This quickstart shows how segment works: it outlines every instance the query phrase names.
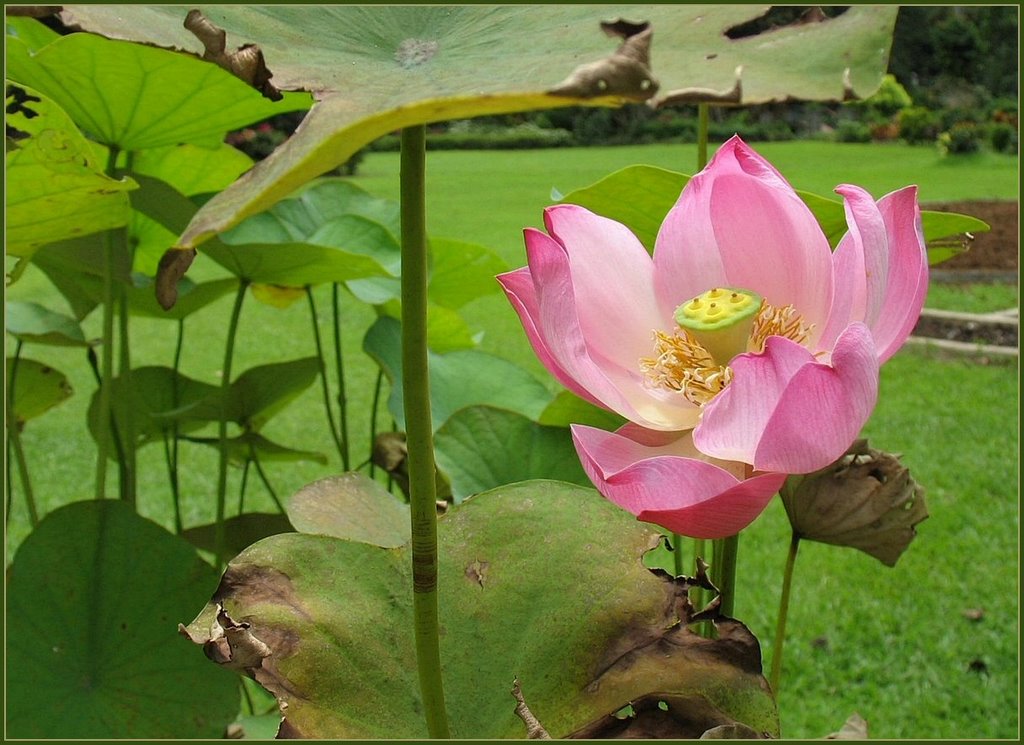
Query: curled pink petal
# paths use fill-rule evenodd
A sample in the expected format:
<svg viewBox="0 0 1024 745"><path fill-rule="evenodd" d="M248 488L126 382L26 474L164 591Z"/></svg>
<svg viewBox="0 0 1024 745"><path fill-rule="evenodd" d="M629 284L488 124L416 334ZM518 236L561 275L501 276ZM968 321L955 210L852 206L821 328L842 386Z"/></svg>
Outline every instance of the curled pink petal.
<svg viewBox="0 0 1024 745"><path fill-rule="evenodd" d="M637 359L651 354L651 333L656 329L672 328L672 315L665 316L659 310L654 296L653 263L649 254L637 238L623 225L574 205L559 205L545 210L545 223L552 238L565 247L580 326L592 356L608 360L625 369L637 369Z"/></svg>
<svg viewBox="0 0 1024 745"><path fill-rule="evenodd" d="M857 436L875 406L878 389L878 363L869 329L857 322L843 332L836 344L830 364L818 362L802 347L780 337L769 338L764 354L742 355L733 361L734 378L725 392L705 407L703 420L694 433L694 442L702 451L719 458L727 457L749 463L757 470L806 473L825 467L841 456ZM753 399L758 400L750 413L737 409Z"/></svg>
<svg viewBox="0 0 1024 745"><path fill-rule="evenodd" d="M831 304L832 282L831 252L826 238L812 213L778 171L735 136L721 146L706 168L688 182L678 201L667 216L658 235L654 257L656 289L662 306L674 306L719 284L753 290L778 307L792 304L808 323L822 327Z"/></svg>
<svg viewBox="0 0 1024 745"><path fill-rule="evenodd" d="M880 363L884 363L900 348L915 326L925 302L928 286L928 261L917 197L917 187L910 186L885 196L877 203L889 236L890 255L886 294L879 317L872 328Z"/></svg>
<svg viewBox="0 0 1024 745"><path fill-rule="evenodd" d="M694 448L688 433L683 433L674 440L665 435L654 437L658 444L649 445L637 440L651 440L637 429L621 428L617 434L578 425L572 428L573 438L583 466L593 483L606 498L645 521L657 524L682 535L698 538L720 538L735 534L748 525L760 514L786 478L786 474L761 474L745 480L733 473L737 464L718 464L709 461Z"/></svg>

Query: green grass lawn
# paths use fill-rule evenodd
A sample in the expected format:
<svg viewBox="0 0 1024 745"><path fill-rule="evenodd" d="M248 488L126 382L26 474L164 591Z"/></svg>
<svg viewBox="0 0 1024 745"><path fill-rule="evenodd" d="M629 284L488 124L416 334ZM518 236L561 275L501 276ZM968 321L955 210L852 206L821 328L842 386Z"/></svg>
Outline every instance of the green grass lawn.
<svg viewBox="0 0 1024 745"><path fill-rule="evenodd" d="M866 430L875 447L901 453L917 479L927 487L931 517L919 528L919 537L893 570L856 551L805 543L798 559L780 703L785 736L812 739L836 730L854 710L868 719L872 738L1013 738L1017 736L1018 490L1017 366L942 360L909 349L898 354L883 370L880 402ZM524 263L522 227L538 226L552 187L566 193L627 165L645 163L689 172L695 159L694 146L659 146L504 152L433 152L428 156L428 224L433 235L481 243L497 251L511 268ZM941 160L932 149L901 146L831 145L813 142L756 145L799 188L828 194L837 183L858 183L878 195L917 180L923 201L1017 197L1017 160L990 154L959 160ZM95 448L82 422L95 385L80 351L39 346L25 348L25 354L66 371L77 394L58 409L28 424L24 440L42 513L92 494ZM776 502L744 535L740 549L740 594L736 610L761 640L767 668L788 533L782 506ZM249 300L242 314L233 370L309 355L313 349L308 308L301 302L281 311ZM481 349L525 365L554 389L558 387L536 360L508 303L497 294L473 302L464 312L482 336ZM373 311L349 299L344 304L353 436L360 454L368 448L369 408L376 369L361 351L362 334L374 317ZM224 298L189 320L182 372L204 381L218 383L231 298ZM316 386L266 426L265 435L290 446L332 453ZM212 450L185 444L182 480L188 526L213 519L217 458ZM140 450L141 513L171 527L170 501L159 445ZM997 310L1017 304L1016 286L976 286L968 291L935 285L928 305L963 310ZM171 363L175 327L160 320L133 319L133 365ZM377 195L396 198L398 156L391 153L370 153L354 182ZM268 474L282 497L340 468L334 456L329 466L268 464ZM64 305L45 279L31 270L7 292L11 299L33 299L61 309ZM6 549L7 562L29 529L17 487ZM254 482L246 508L270 511L272 503ZM220 271L200 254L190 275L215 276ZM324 322L330 298L324 288L315 292ZM968 621L963 610L984 608L981 621ZM88 318L87 334L99 336L99 317Z"/></svg>

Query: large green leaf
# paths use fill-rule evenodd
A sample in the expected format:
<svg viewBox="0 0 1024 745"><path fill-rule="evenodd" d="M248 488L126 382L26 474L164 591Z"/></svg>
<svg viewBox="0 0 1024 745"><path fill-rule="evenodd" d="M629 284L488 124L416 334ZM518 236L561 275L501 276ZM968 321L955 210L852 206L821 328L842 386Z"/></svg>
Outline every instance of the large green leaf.
<svg viewBox="0 0 1024 745"><path fill-rule="evenodd" d="M640 79L650 79L645 70L631 78L633 86L608 85L551 95L580 65L612 57L617 44L602 32L600 22L619 18L651 22L653 71L663 97L694 87L728 91L736 85L736 69L742 65L742 104L791 99L841 100L847 92L844 77L857 95L868 96L877 88L885 71L897 8L855 5L835 19L775 29L759 36L731 39L724 32L766 12L767 6L621 5L553 5L493 6L200 6L213 23L227 31L229 44L258 43L280 89L317 90L318 101L297 133L248 177L206 204L181 240L189 248L260 211L314 177L344 163L356 150L382 135L409 125L490 114L590 103L609 105L653 95L654 86L638 87ZM182 24L186 7L80 5L64 7L63 21L100 33L186 49L201 48Z"/></svg>
<svg viewBox="0 0 1024 745"><path fill-rule="evenodd" d="M13 370L14 379L13 402L13 413L19 428L29 420L39 416L69 398L73 393L72 387L63 373L43 363L23 357L18 358L15 369L15 358L9 356L6 360L6 382L9 386Z"/></svg>
<svg viewBox="0 0 1024 745"><path fill-rule="evenodd" d="M432 351L427 354L431 388L431 411L433 426L436 431L456 410L478 404L487 404L516 412L535 421L554 396L544 384L525 370L504 359L476 350L466 349L440 354ZM400 324L396 319L385 316L378 319L364 337L364 349L381 367L391 382L391 394L388 401L389 410L401 429L404 425Z"/></svg>
<svg viewBox="0 0 1024 745"><path fill-rule="evenodd" d="M173 146L188 143L215 149L221 145L225 132L279 113L304 109L309 105L309 96L294 93L275 104L231 74L192 55L81 33L61 37L33 54L8 55L7 76L13 80L35 88L54 99L82 129L99 142L127 151Z"/></svg>
<svg viewBox="0 0 1024 745"><path fill-rule="evenodd" d="M642 567L641 556L660 536L587 488L535 480L478 495L440 519L441 654L452 733L457 738L524 738L525 727L515 714L510 688L517 677L532 711L555 738L567 737L633 702L664 700L700 713L684 736L696 737L713 726L736 720L771 736L779 736L776 708L760 670L760 652L755 638L737 621L721 620L718 641L700 638L678 620L692 618L684 599L687 585ZM232 561L214 600L187 629L211 658L250 674L287 704L283 735L327 739L425 738L415 663L409 545L388 549L324 536L281 534L257 543ZM210 640L221 628L229 636Z"/></svg>
<svg viewBox="0 0 1024 745"><path fill-rule="evenodd" d="M516 413L487 406L474 406L456 411L435 433L435 446L437 465L449 479L453 498L458 503L467 497L505 484L532 479L551 479L586 485L591 484L583 470L567 428L540 425Z"/></svg>
<svg viewBox="0 0 1024 745"><path fill-rule="evenodd" d="M29 257L40 247L49 243L126 225L129 217L127 192L137 187L131 179L118 180L105 175L103 164L95 160L88 142L64 111L54 101L30 87L8 85L6 99L9 148L6 157L6 250L12 256ZM17 39L8 39L9 44L21 44Z"/></svg>
<svg viewBox="0 0 1024 745"><path fill-rule="evenodd" d="M187 654L187 643L177 635L175 621L195 606L195 598L213 591L217 575L186 542L136 514L123 501L103 500L72 503L49 514L19 547L8 577L6 600L6 735L13 738L102 739L219 738L238 709L237 679L198 656Z"/></svg>
<svg viewBox="0 0 1024 745"><path fill-rule="evenodd" d="M7 331L23 342L38 343L59 346L75 346L86 347L92 344L85 339L84 333L76 320L33 302L7 301L5 305L5 319Z"/></svg>

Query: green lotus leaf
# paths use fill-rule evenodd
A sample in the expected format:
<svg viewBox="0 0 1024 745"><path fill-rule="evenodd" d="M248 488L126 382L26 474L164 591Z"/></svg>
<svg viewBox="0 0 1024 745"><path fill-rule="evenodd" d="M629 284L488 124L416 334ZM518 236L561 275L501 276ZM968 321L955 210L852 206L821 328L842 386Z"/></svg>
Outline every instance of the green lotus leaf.
<svg viewBox="0 0 1024 745"><path fill-rule="evenodd" d="M104 164L95 159L89 143L61 107L42 93L28 86L8 84L6 99L9 148L6 157L6 248L10 255L24 258L31 257L41 246L66 239L124 226L130 217L127 192L137 187L131 179L114 179L104 174ZM20 44L19 40L7 38L8 44Z"/></svg>
<svg viewBox="0 0 1024 745"><path fill-rule="evenodd" d="M13 738L128 740L186 738L219 739L239 708L238 679L198 656L188 654L188 644L178 635L175 623L201 597L216 588L217 574L186 542L136 514L126 503L114 500L77 501L48 514L20 546L9 571L6 596L6 735Z"/></svg>
<svg viewBox="0 0 1024 745"><path fill-rule="evenodd" d="M440 642L449 717L453 738L525 738L525 725L515 715L511 687L517 678L532 712L556 739L606 726L613 713L630 703L664 701L689 723L671 730L680 737L697 737L711 728L739 721L759 734L778 737L777 710L761 670L759 644L740 622L720 618L717 641L697 636L685 623L693 614L683 599L689 585L643 567L641 557L661 536L589 489L550 481L531 481L479 494L439 520ZM186 630L210 658L254 678L286 704L280 736L332 739L423 739L426 735L415 664L409 544L389 549L321 535L285 534L259 541L230 562L216 597Z"/></svg>
<svg viewBox="0 0 1024 745"><path fill-rule="evenodd" d="M245 83L229 73L190 54L76 32L54 41L31 55L8 55L7 75L12 80L34 88L56 101L79 127L97 141L127 152L189 143L209 148L220 148L226 132L274 115L307 108L310 102L308 95L292 94L275 104Z"/></svg>

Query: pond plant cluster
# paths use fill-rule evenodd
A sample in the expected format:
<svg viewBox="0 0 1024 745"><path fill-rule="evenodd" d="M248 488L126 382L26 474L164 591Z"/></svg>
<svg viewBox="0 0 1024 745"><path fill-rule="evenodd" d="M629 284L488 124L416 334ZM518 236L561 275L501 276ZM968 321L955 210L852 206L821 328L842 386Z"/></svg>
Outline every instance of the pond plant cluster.
<svg viewBox="0 0 1024 745"><path fill-rule="evenodd" d="M897 9L868 5L772 30L772 48L721 34L755 14L745 6L85 6L58 10L67 34L7 9L7 282L34 266L53 282L72 314L31 302L7 303L8 521L18 498L31 525L9 568L7 594L7 736L15 738L203 738L261 734L310 738L777 737L784 731L776 703L793 569L802 540L855 548L893 567L927 516L923 490L900 460L859 437L878 399L879 369L909 336L923 305L930 266L956 253L948 237L986 228L970 216L921 211L914 185L880 197L837 179L839 199L794 191L774 167L738 136L707 157L709 108L789 99L850 100L872 94L882 82ZM653 108L694 107L700 160L690 175L646 166L626 168L543 209L545 230L526 230L522 268L508 272L488 247L428 236L425 227L425 124L486 115L642 103ZM64 505L42 515L21 434L71 395L64 373L32 359L33 346L79 347L97 382L85 422L97 446L94 483L69 485ZM760 642L734 613L739 535L778 493L792 525L770 672L762 671ZM275 306L309 305L314 354L236 370L236 332L248 298ZM539 360L564 389L557 394L521 367L478 349L466 315L477 297L504 290ZM369 452L355 451L341 338L354 333L379 369L372 399L395 423L371 434ZM383 200L328 174L377 137L401 131L401 200ZM320 389L329 457L268 439L267 423L310 387ZM230 296L219 385L183 375L194 314ZM256 166L224 138L252 123L305 110L299 129ZM139 463L162 457L173 501L173 526L140 515ZM133 364L133 321L162 318L177 344L167 365ZM326 474L289 497L275 494L262 466L274 462L322 462ZM217 465L203 494L181 488L187 444L213 449ZM375 309L368 328L345 326L338 308L343 295ZM278 512L246 510L245 483L262 480ZM213 524L185 525L194 500L216 503ZM193 282L194 262L216 262L229 277ZM333 306L322 324L313 289L329 288ZM237 508L228 503L232 469L242 474ZM87 339L81 322L99 315L102 337Z"/></svg>

